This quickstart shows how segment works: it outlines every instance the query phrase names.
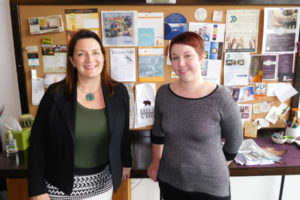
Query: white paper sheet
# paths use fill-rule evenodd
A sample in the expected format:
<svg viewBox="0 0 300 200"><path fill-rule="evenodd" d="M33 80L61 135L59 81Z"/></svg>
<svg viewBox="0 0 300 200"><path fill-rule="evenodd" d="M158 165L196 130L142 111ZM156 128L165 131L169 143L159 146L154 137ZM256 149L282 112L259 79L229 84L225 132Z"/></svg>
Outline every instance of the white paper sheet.
<svg viewBox="0 0 300 200"><path fill-rule="evenodd" d="M205 60L203 63L202 67L201 65L202 74L203 78L210 81L220 85L221 79L221 71L222 61L220 60Z"/></svg>
<svg viewBox="0 0 300 200"><path fill-rule="evenodd" d="M223 11L219 11L215 10L213 12L213 21L220 22L222 22L223 16Z"/></svg>
<svg viewBox="0 0 300 200"><path fill-rule="evenodd" d="M256 121L258 125L257 124L257 129L266 128L268 128L270 125L269 121L268 121L265 119L255 119L255 123Z"/></svg>
<svg viewBox="0 0 300 200"><path fill-rule="evenodd" d="M58 73L56 74L45 74L44 85L45 88L47 88L52 84L59 81L63 80L65 78L66 74L62 74Z"/></svg>
<svg viewBox="0 0 300 200"><path fill-rule="evenodd" d="M225 55L224 70L224 84L225 86L234 85L248 85L249 80L248 79L249 75L250 59L250 54L248 53L226 53Z"/></svg>
<svg viewBox="0 0 300 200"><path fill-rule="evenodd" d="M276 123L278 119L278 115L279 116L278 110L276 106L272 106L270 110L266 116L265 119L273 124L277 124Z"/></svg>
<svg viewBox="0 0 300 200"><path fill-rule="evenodd" d="M288 83L268 83L267 96L275 96L275 93L274 92L280 88L287 84Z"/></svg>
<svg viewBox="0 0 300 200"><path fill-rule="evenodd" d="M40 101L42 98L44 94L44 79L42 78L38 78L36 79L32 79L32 105L39 105Z"/></svg>
<svg viewBox="0 0 300 200"><path fill-rule="evenodd" d="M123 82L135 82L136 80L136 66L135 49L133 48L111 48L110 51L111 72L111 74L112 78L118 81Z"/></svg>
<svg viewBox="0 0 300 200"><path fill-rule="evenodd" d="M287 100L292 97L298 93L296 89L290 84L287 84L281 87L277 90L274 92L278 99L282 102L286 101Z"/></svg>

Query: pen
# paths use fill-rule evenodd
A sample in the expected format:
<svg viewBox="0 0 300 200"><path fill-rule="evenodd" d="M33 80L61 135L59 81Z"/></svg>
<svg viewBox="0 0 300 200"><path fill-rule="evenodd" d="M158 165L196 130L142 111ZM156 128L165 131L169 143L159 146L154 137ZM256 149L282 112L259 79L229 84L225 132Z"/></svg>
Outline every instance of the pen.
<svg viewBox="0 0 300 200"><path fill-rule="evenodd" d="M292 108L292 111L296 112L295 113L291 126L292 129L297 119L298 113L298 112L300 109L298 108Z"/></svg>

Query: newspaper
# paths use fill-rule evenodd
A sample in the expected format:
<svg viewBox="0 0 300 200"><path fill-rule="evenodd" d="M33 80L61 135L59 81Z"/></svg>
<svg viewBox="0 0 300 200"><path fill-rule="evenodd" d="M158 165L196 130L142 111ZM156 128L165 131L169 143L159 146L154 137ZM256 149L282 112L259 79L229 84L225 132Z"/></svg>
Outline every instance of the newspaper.
<svg viewBox="0 0 300 200"><path fill-rule="evenodd" d="M264 150L257 145L253 139L247 139L243 141L241 146L235 159L235 162L241 165L268 165L273 164L276 162L274 161L279 161L281 158L271 153Z"/></svg>

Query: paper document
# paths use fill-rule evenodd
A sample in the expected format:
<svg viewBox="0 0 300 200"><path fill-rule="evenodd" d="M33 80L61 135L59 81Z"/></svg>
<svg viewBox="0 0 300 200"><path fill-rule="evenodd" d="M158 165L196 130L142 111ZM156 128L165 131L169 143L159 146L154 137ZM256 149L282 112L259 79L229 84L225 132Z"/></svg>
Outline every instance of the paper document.
<svg viewBox="0 0 300 200"><path fill-rule="evenodd" d="M112 78L118 81L123 82L135 82L136 80L136 66L135 49L133 48L111 48L110 51L111 72L111 74Z"/></svg>
<svg viewBox="0 0 300 200"><path fill-rule="evenodd" d="M62 15L54 15L52 16L47 16L31 18L28 19L29 22L30 34L40 34L52 32L62 32L64 31L64 27L63 22Z"/></svg>
<svg viewBox="0 0 300 200"><path fill-rule="evenodd" d="M268 83L268 87L267 85L268 89L267 92L267 96L275 96L275 91L282 87L286 85L288 83Z"/></svg>
<svg viewBox="0 0 300 200"><path fill-rule="evenodd" d="M47 88L52 84L56 82L58 82L64 79L66 75L67 74L61 73L57 73L53 74L45 74L44 85L45 88Z"/></svg>
<svg viewBox="0 0 300 200"><path fill-rule="evenodd" d="M87 29L92 31L96 33L100 36L99 23L99 18L98 9L96 8L92 8L88 9L67 9L65 10L66 16L65 14L66 19L66 23L67 31L66 30L67 36L67 41L69 41L77 31L84 29Z"/></svg>
<svg viewBox="0 0 300 200"><path fill-rule="evenodd" d="M164 49L162 48L139 48L138 52L139 60L139 81L142 82L160 82L164 81Z"/></svg>
<svg viewBox="0 0 300 200"><path fill-rule="evenodd" d="M43 44L42 47L42 53L43 65L44 73L64 72L66 72L67 56L66 49L66 45L49 45Z"/></svg>
<svg viewBox="0 0 300 200"><path fill-rule="evenodd" d="M201 66L201 71L203 78L210 81L220 85L221 79L221 75L222 61L220 60L204 60L202 65Z"/></svg>
<svg viewBox="0 0 300 200"><path fill-rule="evenodd" d="M226 53L225 55L224 70L224 84L225 86L234 85L248 85L249 70L250 64L250 54L248 53Z"/></svg>
<svg viewBox="0 0 300 200"><path fill-rule="evenodd" d="M103 46L136 46L137 44L137 34L136 19L137 11L101 11L102 35Z"/></svg>
<svg viewBox="0 0 300 200"><path fill-rule="evenodd" d="M290 84L287 84L281 87L277 90L274 92L278 99L282 102L286 101L287 100L292 97L298 93L296 89Z"/></svg>
<svg viewBox="0 0 300 200"><path fill-rule="evenodd" d="M259 16L260 10L248 9L244 9L242 10L227 10L226 15L226 26L225 49L226 52L257 52L257 43L259 23Z"/></svg>
<svg viewBox="0 0 300 200"><path fill-rule="evenodd" d="M44 79L42 78L38 78L36 79L32 79L32 105L39 105L40 101L42 98L44 94Z"/></svg>
<svg viewBox="0 0 300 200"><path fill-rule="evenodd" d="M270 52L297 52L297 43L299 36L299 17L300 7L289 7L281 8L280 7L274 8L268 8L264 7L264 25L263 36L262 51L263 53Z"/></svg>
<svg viewBox="0 0 300 200"><path fill-rule="evenodd" d="M163 28L164 22L163 24L164 17L163 12L155 12L151 13L138 13L137 21L138 33L138 46L147 47L163 47L164 45L164 31L163 33L164 27Z"/></svg>

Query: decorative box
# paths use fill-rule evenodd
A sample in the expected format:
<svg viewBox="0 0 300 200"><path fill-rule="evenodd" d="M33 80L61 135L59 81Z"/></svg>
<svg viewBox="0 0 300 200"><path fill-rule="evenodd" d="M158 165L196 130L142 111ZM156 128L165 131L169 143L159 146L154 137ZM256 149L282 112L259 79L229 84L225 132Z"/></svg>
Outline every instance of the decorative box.
<svg viewBox="0 0 300 200"><path fill-rule="evenodd" d="M12 131L13 138L16 139L18 148L19 151L26 150L29 146L29 138L31 130L31 128L25 128L20 132ZM5 138L8 139L8 137L9 133L7 131L5 134Z"/></svg>

